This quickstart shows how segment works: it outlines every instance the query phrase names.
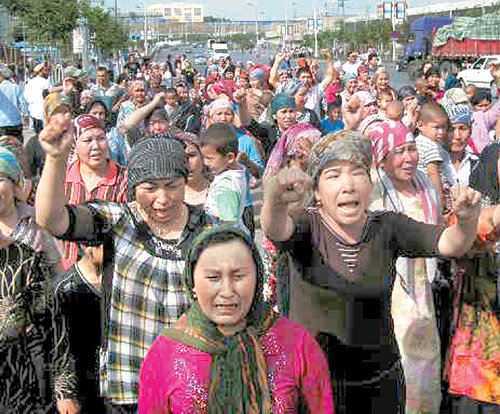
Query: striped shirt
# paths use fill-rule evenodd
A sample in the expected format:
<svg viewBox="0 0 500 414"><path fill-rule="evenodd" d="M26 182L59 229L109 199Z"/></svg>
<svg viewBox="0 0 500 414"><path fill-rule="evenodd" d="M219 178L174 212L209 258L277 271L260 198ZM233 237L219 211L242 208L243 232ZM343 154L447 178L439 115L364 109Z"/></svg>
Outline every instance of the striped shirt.
<svg viewBox="0 0 500 414"><path fill-rule="evenodd" d="M68 166L65 185L65 192L69 204L74 205L78 205L88 201L97 200L117 202L126 202L127 198L127 172L124 168L112 161L110 162L108 175L100 180L95 187L91 189L87 188L80 174L80 161L77 160ZM76 263L78 256L78 247L77 243L64 242L62 246L64 254L62 262L65 269L68 269Z"/></svg>
<svg viewBox="0 0 500 414"><path fill-rule="evenodd" d="M418 135L415 139L419 155L418 170L425 174L427 176L428 173L427 168L428 164L432 162L438 163L442 163L443 159L440 151L439 144L428 138L422 135Z"/></svg>
<svg viewBox="0 0 500 414"><path fill-rule="evenodd" d="M361 252L361 247L356 247L336 241L336 245L340 254L340 255L350 272L352 273L358 265L358 259L360 250Z"/></svg>
<svg viewBox="0 0 500 414"><path fill-rule="evenodd" d="M201 208L189 206L189 222L178 240L168 241L157 238L150 230L137 211L135 203L123 204L97 201L78 207L68 206L70 217L70 225L67 232L59 238L70 240L92 243L108 240L109 248L104 249L104 271L103 282L106 314L104 316L104 340L100 363L100 379L103 396L114 404L137 404L140 367L157 334L165 328L171 327L188 307L187 287L182 277L187 251L192 241L211 221Z"/></svg>

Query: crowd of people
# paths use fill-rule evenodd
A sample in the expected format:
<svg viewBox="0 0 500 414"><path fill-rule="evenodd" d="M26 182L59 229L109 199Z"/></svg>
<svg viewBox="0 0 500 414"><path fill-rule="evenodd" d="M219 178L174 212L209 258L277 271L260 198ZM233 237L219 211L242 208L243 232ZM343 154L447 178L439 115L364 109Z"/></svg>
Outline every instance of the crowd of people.
<svg viewBox="0 0 500 414"><path fill-rule="evenodd" d="M278 51L269 64L210 60L204 70L196 70L185 55L161 63L132 53L118 77L104 65L89 71L67 64L61 85L52 85L49 62L36 64L27 83L18 79L13 68L0 63L0 413L10 413L319 413L500 414L500 290L497 243L500 233L500 64L491 64L492 91L460 86L451 72L427 63L414 83L395 88L375 49L360 55L351 51L343 63L326 50L320 51L326 70L318 60ZM263 192L262 211L256 215L254 194Z"/></svg>

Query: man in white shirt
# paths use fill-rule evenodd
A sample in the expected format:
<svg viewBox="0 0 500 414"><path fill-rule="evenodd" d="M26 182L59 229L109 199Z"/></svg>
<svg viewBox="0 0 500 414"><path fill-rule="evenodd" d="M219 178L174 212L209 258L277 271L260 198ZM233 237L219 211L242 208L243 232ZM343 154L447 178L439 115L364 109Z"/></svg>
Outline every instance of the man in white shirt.
<svg viewBox="0 0 500 414"><path fill-rule="evenodd" d="M28 105L28 109L30 114L33 119L33 127L37 135L43 128L43 106L45 98L52 88L52 86L48 78L49 76L49 67L45 62L36 66L34 69L35 76L27 82L24 91L24 96Z"/></svg>
<svg viewBox="0 0 500 414"><path fill-rule="evenodd" d="M315 112L319 119L322 119L321 108L321 100L325 91L328 87L338 76L338 72L334 69L332 57L330 53L327 49L321 51L322 55L327 61L327 72L325 78L318 84L313 86L313 78L310 69L306 68L298 69L297 76L300 82L309 88L308 90L304 107Z"/></svg>
<svg viewBox="0 0 500 414"><path fill-rule="evenodd" d="M358 60L358 56L356 52L352 51L348 53L348 60L347 62L343 64L342 68L345 74L352 73L356 75L358 74L358 69L360 65L362 62Z"/></svg>

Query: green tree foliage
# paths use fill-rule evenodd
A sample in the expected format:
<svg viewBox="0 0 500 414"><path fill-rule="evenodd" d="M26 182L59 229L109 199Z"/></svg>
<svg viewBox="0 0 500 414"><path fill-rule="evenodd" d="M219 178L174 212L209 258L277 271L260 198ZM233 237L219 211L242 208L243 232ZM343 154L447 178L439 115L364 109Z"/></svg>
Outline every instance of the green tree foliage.
<svg viewBox="0 0 500 414"><path fill-rule="evenodd" d="M346 25L342 22L333 30L328 30L320 31L317 36L319 48L327 47L331 48L334 42L338 42L342 44L350 50L358 50L365 49L369 46L376 46L382 44L387 44L390 40L390 36L392 29L390 22L386 20L378 20L374 21L360 22L352 29L348 29ZM304 45L309 48L314 48L314 35L306 35L304 38Z"/></svg>
<svg viewBox="0 0 500 414"><path fill-rule="evenodd" d="M0 4L7 8L10 14L20 19L26 30L28 38L31 42L49 43L61 46L64 50L69 51L71 43L73 30L79 25L81 17L87 19L89 30L93 44L105 54L109 54L115 49L123 47L127 41L127 37L124 33L122 26L116 22L107 12L98 7L92 7L85 3L77 0L0 0Z"/></svg>

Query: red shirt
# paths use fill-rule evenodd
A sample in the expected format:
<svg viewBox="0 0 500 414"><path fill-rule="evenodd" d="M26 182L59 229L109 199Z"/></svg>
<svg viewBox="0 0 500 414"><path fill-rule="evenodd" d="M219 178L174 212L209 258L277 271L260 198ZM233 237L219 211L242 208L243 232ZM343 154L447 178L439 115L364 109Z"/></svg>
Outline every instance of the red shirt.
<svg viewBox="0 0 500 414"><path fill-rule="evenodd" d="M102 178L93 189L87 188L82 178L80 171L80 161L76 160L68 166L66 174L65 187L65 193L68 198L68 203L72 205L77 205L94 200L98 200L123 203L127 201L127 170L113 161L109 161L109 170L108 175ZM78 247L77 243L71 242L63 242L64 253L62 262L64 267L68 269L77 261L78 255Z"/></svg>

